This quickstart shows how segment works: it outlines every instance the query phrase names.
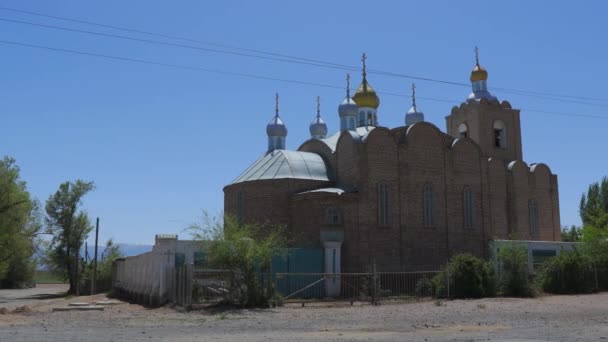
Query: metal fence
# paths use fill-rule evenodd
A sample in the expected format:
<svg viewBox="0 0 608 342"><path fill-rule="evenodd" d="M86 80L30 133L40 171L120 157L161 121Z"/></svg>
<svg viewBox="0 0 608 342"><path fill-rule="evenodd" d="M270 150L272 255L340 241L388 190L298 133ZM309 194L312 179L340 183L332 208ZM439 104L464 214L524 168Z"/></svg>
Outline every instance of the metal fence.
<svg viewBox="0 0 608 342"><path fill-rule="evenodd" d="M187 309L191 308L192 304L193 295L193 269L192 265L184 265L179 267L176 267L170 276L173 277L174 281L170 290L170 295L169 301L174 303L179 306L183 307Z"/></svg>
<svg viewBox="0 0 608 342"><path fill-rule="evenodd" d="M192 283L192 303L196 304L205 303L216 303L221 301L230 296L235 286L235 272L228 270L202 269L194 269Z"/></svg>
<svg viewBox="0 0 608 342"><path fill-rule="evenodd" d="M429 271L354 272L342 273L277 273L273 275L274 286L282 302L329 301L367 302L376 303L382 301L436 296L449 297L451 291L454 291L454 282L450 283L451 278L447 275L436 277L441 271Z"/></svg>
<svg viewBox="0 0 608 342"><path fill-rule="evenodd" d="M608 290L608 268L595 266L591 264L583 267L577 266L567 265L563 267L547 267L543 265L537 268L537 272L529 277L542 289L550 293L558 293L562 294L577 293L587 293Z"/></svg>
<svg viewBox="0 0 608 342"><path fill-rule="evenodd" d="M458 298L468 296L462 292L471 287L471 280L453 276L448 270L436 270L423 268L398 270L379 270L371 266L371 270L353 271L338 273L257 273L257 280L260 286L265 287L270 286L276 292L278 303L297 303L339 301L354 303L363 302L375 304L401 300L414 300L420 298ZM222 302L244 288L243 279L235 271L194 268L191 264L177 268L169 275L174 281L169 301L186 308L199 304L212 304ZM494 264L495 275L491 281L497 281L496 285L504 281L517 281L527 287L538 280L541 273L553 283L549 284L560 293L582 293L608 289L608 269L592 267L583 270L576 276L559 269L546 271L541 264L532 268L527 264L522 264L518 273L505 268L500 264Z"/></svg>

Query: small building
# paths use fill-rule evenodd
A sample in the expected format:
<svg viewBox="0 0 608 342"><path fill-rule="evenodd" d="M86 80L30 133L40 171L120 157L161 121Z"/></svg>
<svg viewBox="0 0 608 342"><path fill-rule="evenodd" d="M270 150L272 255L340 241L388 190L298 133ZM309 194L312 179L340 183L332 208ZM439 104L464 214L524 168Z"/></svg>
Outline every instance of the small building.
<svg viewBox="0 0 608 342"><path fill-rule="evenodd" d="M547 259L557 256L564 251L571 251L575 250L577 245L581 243L573 242L549 241L512 240L494 240L490 242L490 259L495 262L502 248L523 248L527 253L527 262L529 274L533 274Z"/></svg>

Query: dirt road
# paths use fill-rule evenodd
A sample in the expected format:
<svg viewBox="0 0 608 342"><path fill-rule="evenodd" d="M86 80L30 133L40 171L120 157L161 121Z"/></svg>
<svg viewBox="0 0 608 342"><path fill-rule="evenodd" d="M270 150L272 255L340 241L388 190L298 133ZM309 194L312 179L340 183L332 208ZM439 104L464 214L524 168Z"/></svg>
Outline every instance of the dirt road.
<svg viewBox="0 0 608 342"><path fill-rule="evenodd" d="M608 341L608 293L580 296L551 296L532 299L519 299L503 298L439 302L431 301L374 306L304 307L297 306L263 310L201 311L182 313L169 308L146 309L137 305L123 304L110 307L103 312L50 312L51 306L64 305L71 301L90 301L102 299L103 296L83 297L76 299L55 299L42 303L30 302L32 312L0 314L0 341L185 341L388 341Z"/></svg>
<svg viewBox="0 0 608 342"><path fill-rule="evenodd" d="M67 291L70 285L64 284L38 284L35 288L25 289L0 289L0 308L14 309L13 308L33 303L37 303L56 298Z"/></svg>

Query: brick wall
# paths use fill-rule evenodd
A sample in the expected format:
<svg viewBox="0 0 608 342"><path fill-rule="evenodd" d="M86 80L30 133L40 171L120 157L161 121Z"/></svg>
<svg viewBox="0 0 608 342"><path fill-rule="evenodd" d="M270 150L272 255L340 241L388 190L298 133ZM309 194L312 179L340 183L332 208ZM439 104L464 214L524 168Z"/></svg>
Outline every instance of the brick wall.
<svg viewBox="0 0 608 342"><path fill-rule="evenodd" d="M560 229L557 178L545 165L538 165L531 170L522 160L506 165L510 161L496 157L491 159L475 141L467 139L454 140L429 123L419 123L414 125L391 130L379 127L371 131L363 143L346 131L342 133L333 155L325 145L307 143L301 148L324 155L336 172L336 182L324 182L289 179L256 181L230 185L225 188L225 212L235 214L239 211L238 197L245 196L245 221L288 225L294 246L321 246L320 235L325 230L342 231L344 235L343 254L343 267L357 268L370 265L374 259L380 267L393 267L401 265L422 265L438 267L456 253L467 252L486 257L488 240L510 238L521 239L560 240ZM378 225L378 196L377 187L382 181L389 186L389 224L382 226ZM432 183L435 200L434 225L429 228L424 226L424 186ZM474 228L465 228L463 203L465 186L474 193ZM537 201L540 221L540 235L530 236L528 201L533 198ZM332 226L326 223L326 210L330 207L338 208L342 217L341 224ZM341 195L320 192L297 194L305 191L330 186L344 188L348 192ZM494 110L516 115L506 107Z"/></svg>

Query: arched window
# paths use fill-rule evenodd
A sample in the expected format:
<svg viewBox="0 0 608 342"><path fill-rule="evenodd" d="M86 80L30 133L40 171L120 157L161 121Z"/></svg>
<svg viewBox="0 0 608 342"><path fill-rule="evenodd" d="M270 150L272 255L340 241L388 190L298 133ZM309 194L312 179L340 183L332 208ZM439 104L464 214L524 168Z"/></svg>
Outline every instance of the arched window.
<svg viewBox="0 0 608 342"><path fill-rule="evenodd" d="M424 206L424 227L433 227L435 224L435 219L434 214L435 210L434 207L435 197L432 184L429 183L424 186L423 196Z"/></svg>
<svg viewBox="0 0 608 342"><path fill-rule="evenodd" d="M535 199L530 199L528 204L529 210L529 217L530 235L535 237L539 235L540 231L539 226L539 217L537 204Z"/></svg>
<svg viewBox="0 0 608 342"><path fill-rule="evenodd" d="M368 111L367 114L367 120L366 125L369 126L373 126L374 124L374 117L372 112L370 111Z"/></svg>
<svg viewBox="0 0 608 342"><path fill-rule="evenodd" d="M350 124L349 122L349 130L354 130L356 125L355 124L355 118L352 118L352 116L349 120Z"/></svg>
<svg viewBox="0 0 608 342"><path fill-rule="evenodd" d="M326 224L331 225L337 225L341 224L341 217L340 212L336 207L331 207L326 210Z"/></svg>
<svg viewBox="0 0 608 342"><path fill-rule="evenodd" d="M465 123L461 123L458 127L459 135L460 138L467 138L468 136L468 127Z"/></svg>
<svg viewBox="0 0 608 342"><path fill-rule="evenodd" d="M359 126L364 126L366 121L366 116L365 111L360 111L359 114Z"/></svg>
<svg viewBox="0 0 608 342"><path fill-rule="evenodd" d="M494 137L494 144L496 148L500 148L504 149L507 147L506 134L506 126L503 121L499 120L495 121L493 125Z"/></svg>
<svg viewBox="0 0 608 342"><path fill-rule="evenodd" d="M463 194L463 218L464 228L468 229L472 229L475 225L474 198L474 193L469 187L465 187Z"/></svg>
<svg viewBox="0 0 608 342"><path fill-rule="evenodd" d="M379 183L377 186L378 203L377 208L378 206L378 224L381 226L385 226L389 224L389 188L388 184L384 183Z"/></svg>

